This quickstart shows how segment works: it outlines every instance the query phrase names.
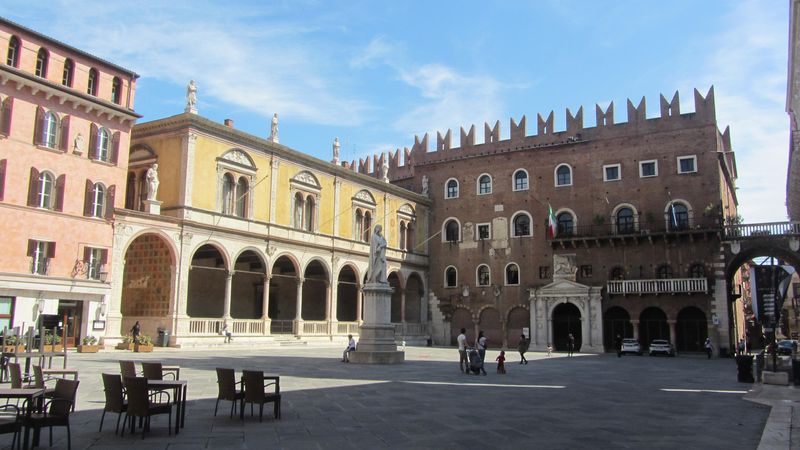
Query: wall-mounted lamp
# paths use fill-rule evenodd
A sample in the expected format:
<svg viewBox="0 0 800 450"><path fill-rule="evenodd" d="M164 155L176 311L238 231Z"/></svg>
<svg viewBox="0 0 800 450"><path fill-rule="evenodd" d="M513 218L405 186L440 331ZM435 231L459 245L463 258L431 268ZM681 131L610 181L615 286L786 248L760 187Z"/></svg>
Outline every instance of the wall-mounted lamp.
<svg viewBox="0 0 800 450"><path fill-rule="evenodd" d="M102 266L101 271L98 273L99 279L101 282L105 282L107 281L108 273L105 269L105 266Z"/></svg>
<svg viewBox="0 0 800 450"><path fill-rule="evenodd" d="M42 314L44 309L44 299L40 298L37 298L35 306L36 306L36 310L38 314Z"/></svg>
<svg viewBox="0 0 800 450"><path fill-rule="evenodd" d="M102 316L106 316L107 306L106 302L102 302L99 307L99 314Z"/></svg>

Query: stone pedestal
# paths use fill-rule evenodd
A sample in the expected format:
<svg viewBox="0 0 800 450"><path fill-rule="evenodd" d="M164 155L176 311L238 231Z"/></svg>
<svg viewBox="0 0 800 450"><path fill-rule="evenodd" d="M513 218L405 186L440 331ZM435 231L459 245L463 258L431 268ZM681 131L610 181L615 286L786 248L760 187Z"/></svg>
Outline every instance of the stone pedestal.
<svg viewBox="0 0 800 450"><path fill-rule="evenodd" d="M350 363L371 364L396 364L404 362L404 352L396 349L394 327L390 321L392 287L385 283L372 283L364 286L364 322L360 328L359 339L356 352L350 352Z"/></svg>
<svg viewBox="0 0 800 450"><path fill-rule="evenodd" d="M160 215L160 207L163 202L155 200L143 200L144 207L144 211L149 214Z"/></svg>

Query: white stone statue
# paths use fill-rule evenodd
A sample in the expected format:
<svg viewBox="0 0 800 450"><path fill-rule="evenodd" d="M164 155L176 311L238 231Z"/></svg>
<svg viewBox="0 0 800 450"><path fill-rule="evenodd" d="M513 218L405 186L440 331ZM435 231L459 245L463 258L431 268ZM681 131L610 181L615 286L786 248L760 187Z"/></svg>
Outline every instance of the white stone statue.
<svg viewBox="0 0 800 450"><path fill-rule="evenodd" d="M278 132L278 114L276 113L275 112L271 121L271 128L270 135L268 139L270 141L275 143L279 143Z"/></svg>
<svg viewBox="0 0 800 450"><path fill-rule="evenodd" d="M79 155L82 154L85 144L85 142L84 138L80 132L79 132L75 138L74 140L73 151L74 153Z"/></svg>
<svg viewBox="0 0 800 450"><path fill-rule="evenodd" d="M196 91L197 93L197 87L194 80L190 80L189 84L187 86L187 90L186 94L187 100L185 111L189 113L197 114L197 110L196 106L197 98Z"/></svg>
<svg viewBox="0 0 800 450"><path fill-rule="evenodd" d="M386 253L387 243L385 239L382 235L382 226L376 224L370 244L370 256L367 279L367 283L387 283L387 266Z"/></svg>
<svg viewBox="0 0 800 450"><path fill-rule="evenodd" d="M156 200L156 197L159 184L158 173L158 164L154 163L146 172L146 179L148 188L147 193L147 200Z"/></svg>
<svg viewBox="0 0 800 450"><path fill-rule="evenodd" d="M430 194L429 189L429 179L427 175L423 175L422 178L422 195L427 196L431 195Z"/></svg>
<svg viewBox="0 0 800 450"><path fill-rule="evenodd" d="M384 155L384 158L382 159L381 172L380 171L381 180L388 183L389 181L388 172L389 168L388 163L388 155Z"/></svg>
<svg viewBox="0 0 800 450"><path fill-rule="evenodd" d="M338 137L336 137L333 142L333 164L338 165L340 164L340 143Z"/></svg>

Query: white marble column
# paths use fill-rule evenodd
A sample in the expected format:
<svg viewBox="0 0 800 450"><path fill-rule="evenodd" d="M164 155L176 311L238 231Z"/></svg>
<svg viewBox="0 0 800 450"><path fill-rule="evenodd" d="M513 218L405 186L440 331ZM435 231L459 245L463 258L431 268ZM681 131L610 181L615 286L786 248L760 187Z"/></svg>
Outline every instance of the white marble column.
<svg viewBox="0 0 800 450"><path fill-rule="evenodd" d="M638 340L639 338L639 320L630 320L631 325L633 330L633 338Z"/></svg>
<svg viewBox="0 0 800 450"><path fill-rule="evenodd" d="M232 319L230 312L231 304L232 282L234 271L230 271L226 273L225 284L224 309L223 319Z"/></svg>
<svg viewBox="0 0 800 450"><path fill-rule="evenodd" d="M329 284L330 296L330 313L328 320L329 324L330 334L338 334L338 317L337 313L338 309L338 289L332 285Z"/></svg>
<svg viewBox="0 0 800 450"><path fill-rule="evenodd" d="M263 278L262 299L262 316L261 318L264 323L264 329L263 333L267 335L271 334L271 321L269 317L269 296L270 290L271 276L268 275Z"/></svg>
<svg viewBox="0 0 800 450"><path fill-rule="evenodd" d="M358 284L357 289L357 293L356 316L356 320L359 325L363 324L363 305L364 299L363 286Z"/></svg>
<svg viewBox="0 0 800 450"><path fill-rule="evenodd" d="M276 212L277 200L278 178L278 170L279 172L280 161L273 157L271 170L270 198L270 205L269 222L273 224L277 222ZM292 210L289 214L293 214Z"/></svg>
<svg viewBox="0 0 800 450"><path fill-rule="evenodd" d="M332 302L332 290L330 281L325 280L325 320L328 326L328 334L332 334L331 322Z"/></svg>
<svg viewBox="0 0 800 450"><path fill-rule="evenodd" d="M302 303L302 294L303 290L304 278L296 278L296 301L295 330L295 335L303 335Z"/></svg>
<svg viewBox="0 0 800 450"><path fill-rule="evenodd" d="M405 325L406 319L405 315L406 305L406 291L407 290L404 289L400 290L400 322Z"/></svg>

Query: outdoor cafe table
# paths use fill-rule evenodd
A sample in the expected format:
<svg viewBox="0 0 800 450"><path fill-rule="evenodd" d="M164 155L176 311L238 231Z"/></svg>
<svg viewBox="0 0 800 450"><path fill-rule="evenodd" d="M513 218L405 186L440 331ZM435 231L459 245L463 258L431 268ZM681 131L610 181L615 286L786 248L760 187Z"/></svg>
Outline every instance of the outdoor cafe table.
<svg viewBox="0 0 800 450"><path fill-rule="evenodd" d="M180 428L184 427L187 396L187 388L188 384L186 380L148 380L148 390L153 391L157 391L172 390L174 395L174 401L177 405L175 429L175 433L178 434Z"/></svg>
<svg viewBox="0 0 800 450"><path fill-rule="evenodd" d="M43 399L45 391L44 389L18 388L0 388L0 398L9 399L23 399L23 407L25 414L25 423L27 423L34 408L35 401L39 401ZM25 431L23 448L29 448L29 430L26 426ZM38 436L34 436L34 443L38 442Z"/></svg>
<svg viewBox="0 0 800 450"><path fill-rule="evenodd" d="M67 376L72 376L73 381L78 379L78 369L74 369L42 368L42 375L61 375L62 377Z"/></svg>

